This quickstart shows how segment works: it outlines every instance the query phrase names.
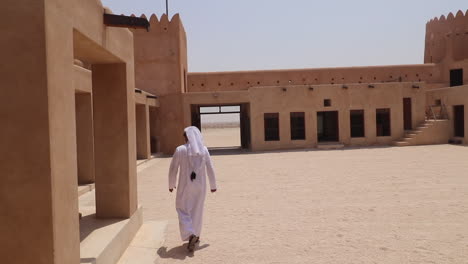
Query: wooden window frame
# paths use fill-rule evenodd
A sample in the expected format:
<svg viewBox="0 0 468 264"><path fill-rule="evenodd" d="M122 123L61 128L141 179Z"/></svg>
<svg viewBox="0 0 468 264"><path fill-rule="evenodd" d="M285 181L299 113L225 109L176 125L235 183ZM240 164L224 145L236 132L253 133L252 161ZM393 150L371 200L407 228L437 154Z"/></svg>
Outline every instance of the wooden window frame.
<svg viewBox="0 0 468 264"><path fill-rule="evenodd" d="M366 133L365 132L365 114L364 110L360 109L356 110L350 110L350 137L353 138L364 138ZM357 120L358 115L359 116L359 120Z"/></svg>
<svg viewBox="0 0 468 264"><path fill-rule="evenodd" d="M392 125L391 114L391 109L389 108L378 108L380 109L376 109L376 133L377 137L389 137L392 135L391 130ZM387 118L383 115L387 115L388 113L388 118ZM388 124L385 123L385 121L388 121Z"/></svg>
<svg viewBox="0 0 468 264"><path fill-rule="evenodd" d="M264 140L267 141L279 141L280 139L279 131L280 127L279 118L279 113L264 113Z"/></svg>
<svg viewBox="0 0 468 264"><path fill-rule="evenodd" d="M290 122L291 140L305 140L306 138L305 112L291 112L290 115Z"/></svg>

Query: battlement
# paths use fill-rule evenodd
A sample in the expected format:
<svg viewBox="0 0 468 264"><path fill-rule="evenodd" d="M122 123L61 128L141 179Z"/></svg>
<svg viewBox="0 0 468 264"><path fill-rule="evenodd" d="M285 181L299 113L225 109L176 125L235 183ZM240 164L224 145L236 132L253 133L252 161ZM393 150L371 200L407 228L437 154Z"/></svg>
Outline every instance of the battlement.
<svg viewBox="0 0 468 264"><path fill-rule="evenodd" d="M149 20L145 14L141 14L140 17L148 19L150 23L150 32L152 31L156 32L173 31L183 30L185 32L182 22L180 18L180 16L177 12L169 21L169 17L165 14L164 14L158 19L157 15L155 14L150 15ZM133 17L138 17L134 14L130 15Z"/></svg>
<svg viewBox="0 0 468 264"><path fill-rule="evenodd" d="M439 16L441 17L436 17L427 22L427 27L432 29L433 30L437 30L444 29L449 27L453 27L455 30L457 26L464 26L462 25L468 26L468 10L467 10L464 15L463 11L459 10L455 16L453 13L449 13L447 17L444 15ZM463 28L459 30L463 30L466 28Z"/></svg>
<svg viewBox="0 0 468 264"><path fill-rule="evenodd" d="M426 27L426 38L425 63L439 63L446 59L457 61L468 59L468 48L466 47L468 44L468 10L464 13L460 10L455 15L449 12L448 16L443 15L439 17L436 17L427 22Z"/></svg>
<svg viewBox="0 0 468 264"><path fill-rule="evenodd" d="M187 43L186 34L179 14L175 14L171 19L164 13L159 19L156 14L152 14L149 18L150 26L148 31L141 29L131 29L134 39L134 52L136 83L137 87L153 94L160 96L176 93L180 93L186 89L186 73L188 72L187 53ZM143 14L139 17L149 19ZM136 17L133 13L131 16Z"/></svg>

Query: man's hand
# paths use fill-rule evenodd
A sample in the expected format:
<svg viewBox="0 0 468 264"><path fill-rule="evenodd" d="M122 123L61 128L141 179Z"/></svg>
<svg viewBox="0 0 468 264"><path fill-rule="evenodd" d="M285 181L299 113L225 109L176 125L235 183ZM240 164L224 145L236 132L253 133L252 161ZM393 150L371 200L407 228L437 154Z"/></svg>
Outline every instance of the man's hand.
<svg viewBox="0 0 468 264"><path fill-rule="evenodd" d="M217 189L211 189L212 194L213 193L217 191Z"/></svg>

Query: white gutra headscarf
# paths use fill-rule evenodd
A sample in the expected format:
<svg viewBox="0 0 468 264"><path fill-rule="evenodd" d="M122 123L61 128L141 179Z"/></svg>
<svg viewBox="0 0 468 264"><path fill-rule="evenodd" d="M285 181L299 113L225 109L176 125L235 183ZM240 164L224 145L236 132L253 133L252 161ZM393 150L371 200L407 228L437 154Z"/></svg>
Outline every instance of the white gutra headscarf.
<svg viewBox="0 0 468 264"><path fill-rule="evenodd" d="M204 159L206 150L204 144L202 135L200 131L197 127L191 126L184 129L185 132L188 139L188 152L190 164L192 166L192 170L196 171L200 168Z"/></svg>

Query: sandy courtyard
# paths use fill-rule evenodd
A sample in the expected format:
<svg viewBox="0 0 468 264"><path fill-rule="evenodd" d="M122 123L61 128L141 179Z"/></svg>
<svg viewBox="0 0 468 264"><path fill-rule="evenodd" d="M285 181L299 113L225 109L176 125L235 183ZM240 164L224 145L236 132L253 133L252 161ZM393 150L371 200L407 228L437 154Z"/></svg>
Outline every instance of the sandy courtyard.
<svg viewBox="0 0 468 264"><path fill-rule="evenodd" d="M145 209L144 214L145 220L169 220L164 246L158 250L159 258L155 263L366 263L468 263L468 147L440 145L418 147L353 149L329 151L302 151L213 156L217 174L219 191L215 194L208 194L205 207L204 229L202 233L200 247L193 256L188 256L179 238L177 217L174 206L175 196L167 191L167 174L170 157L151 161L150 166L139 173L139 191L140 203Z"/></svg>
<svg viewBox="0 0 468 264"><path fill-rule="evenodd" d="M205 145L209 148L232 147L238 147L241 145L240 132L240 127L218 127L214 128L211 127L207 128L202 128L202 133Z"/></svg>

